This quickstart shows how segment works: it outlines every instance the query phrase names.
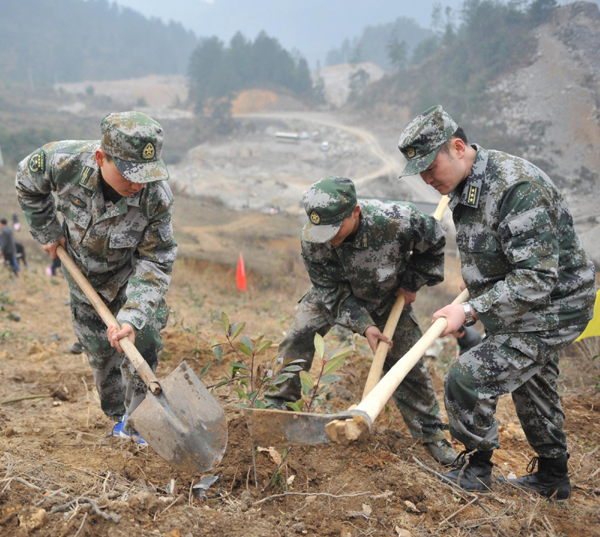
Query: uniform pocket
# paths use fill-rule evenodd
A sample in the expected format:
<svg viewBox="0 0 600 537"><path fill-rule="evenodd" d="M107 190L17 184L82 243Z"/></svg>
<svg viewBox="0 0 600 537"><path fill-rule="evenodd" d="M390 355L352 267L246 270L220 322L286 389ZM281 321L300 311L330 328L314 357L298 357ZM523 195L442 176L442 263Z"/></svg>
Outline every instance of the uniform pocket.
<svg viewBox="0 0 600 537"><path fill-rule="evenodd" d="M383 265L377 268L376 273L377 274L378 288L385 292L387 292L393 289L397 281L398 272L395 264L391 264L387 265Z"/></svg>
<svg viewBox="0 0 600 537"><path fill-rule="evenodd" d="M495 235L490 233L476 233L463 237L458 246L468 259L469 264L475 264L482 276L487 277L492 277L506 274L511 268L510 264L497 241Z"/></svg>
<svg viewBox="0 0 600 537"><path fill-rule="evenodd" d="M139 242L141 238L141 233L137 232L129 231L131 232L112 233L110 236L109 247L112 249L127 249L136 247Z"/></svg>
<svg viewBox="0 0 600 537"><path fill-rule="evenodd" d="M69 242L74 246L79 244L83 239L91 221L92 217L91 213L79 208L68 202L61 199L58 204L58 209L64 216L65 220L65 224L68 230L69 236Z"/></svg>

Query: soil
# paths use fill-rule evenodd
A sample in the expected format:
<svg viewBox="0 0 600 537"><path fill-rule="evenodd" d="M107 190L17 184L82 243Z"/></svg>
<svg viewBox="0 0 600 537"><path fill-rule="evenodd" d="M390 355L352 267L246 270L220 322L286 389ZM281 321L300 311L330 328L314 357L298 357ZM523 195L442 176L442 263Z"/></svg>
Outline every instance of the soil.
<svg viewBox="0 0 600 537"><path fill-rule="evenodd" d="M45 275L45 259L34 262L18 281L1 272L0 365L0 536L88 537L95 536L163 536L167 537L212 536L359 536L424 535L600 536L600 394L594 388L598 371L590 358L590 349L574 348L563 358L563 402L571 452L570 466L574 493L569 503L552 503L504 484L495 484L493 493L480 495L476 504L472 497L440 483L432 472L444 471L419 444L414 443L392 404L382 415L372 436L362 443L350 445L293 446L276 475L284 445L262 446L256 457L257 475L253 479L252 442L235 393L222 387L215 394L228 416L229 442L222 462L208 474L186 475L170 467L149 448L108 436L112 425L100 410L86 356L69 354L69 345L75 341L69 316L68 289L63 279ZM259 331L280 342L293 314L295 302L288 291L254 282L248 297L234 289L232 268L218 264L181 259L177 264L168 298L172 312L157 377L162 378L185 359L198 373L211 357L211 340L221 337L220 311L224 309L232 321L247 321L245 332L254 338ZM502 448L494 455L495 475L522 474L533 453L526 441L509 398L502 398L498 410ZM362 339L353 341L356 351L342 371L343 381L334 387L332 405L340 410L358 399L367 374L368 362ZM418 313L428 316L439 301L450 297L456 285L456 260L449 259L449 280L434 292L425 290ZM447 340L445 355L431 364L439 397L443 397L443 374L456 346ZM193 486L209 475L219 476L203 498L195 497ZM343 346L344 333L327 336L328 345ZM207 385L218 381L218 372L212 369L203 380ZM10 313L20 313L20 322L9 319ZM275 357L276 344L265 358ZM301 297L301 285L293 292Z"/></svg>

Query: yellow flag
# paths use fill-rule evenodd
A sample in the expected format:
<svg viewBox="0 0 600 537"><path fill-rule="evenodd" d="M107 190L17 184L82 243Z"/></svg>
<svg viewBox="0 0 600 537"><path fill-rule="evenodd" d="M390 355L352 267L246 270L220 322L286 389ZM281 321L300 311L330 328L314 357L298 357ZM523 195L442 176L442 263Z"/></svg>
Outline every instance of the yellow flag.
<svg viewBox="0 0 600 537"><path fill-rule="evenodd" d="M600 336L600 289L597 293L594 309L594 315L592 319L588 324L584 332L575 340L576 342L589 337Z"/></svg>

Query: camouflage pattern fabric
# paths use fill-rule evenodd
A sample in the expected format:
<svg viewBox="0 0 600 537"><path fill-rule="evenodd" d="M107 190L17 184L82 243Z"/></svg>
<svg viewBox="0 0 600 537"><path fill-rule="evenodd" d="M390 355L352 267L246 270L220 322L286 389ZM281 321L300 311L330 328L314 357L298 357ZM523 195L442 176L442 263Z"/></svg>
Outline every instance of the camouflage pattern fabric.
<svg viewBox="0 0 600 537"><path fill-rule="evenodd" d="M553 337L557 329L582 325L584 329L592 316L595 297L594 288L594 267L583 249L575 232L571 215L561 195L546 174L529 162L511 155L474 146L478 150L475 162L467 179L452 193L450 205L457 232L457 244L461 255L462 275L472 297L469 302L489 333L536 333L540 337Z"/></svg>
<svg viewBox="0 0 600 537"><path fill-rule="evenodd" d="M477 153L470 175L451 194L451 204L461 258L463 278L472 297L469 302L490 335L482 344L462 355L452 367L446 379L446 406L453 436L464 442L468 449L490 450L498 447L497 424L493 417L498 395L511 393L523 428L532 446L542 457L557 458L566 452L566 443L562 427L563 416L556 388L558 372L558 352L570 344L584 329L592 315L594 300L594 270L574 231L572 218L559 192L547 175L532 164L515 156L474 145Z"/></svg>
<svg viewBox="0 0 600 537"><path fill-rule="evenodd" d="M463 354L453 363L445 379L445 403L452 436L462 442L468 450L489 451L500 447L498 436L498 424L494 416L499 395L511 393L516 411L528 441L540 457L558 458L567 451L566 437L563 431L564 416L557 390L559 352L578 336L580 330L572 330L568 333L564 330L560 342L551 346L530 334L498 334L486 338L483 343Z"/></svg>
<svg viewBox="0 0 600 537"><path fill-rule="evenodd" d="M312 243L302 240L302 256L313 286L312 291L317 301L334 319L333 323L344 326L363 336L366 329L375 324L370 313L382 314L395 299L394 292L401 287L414 293L424 285L433 286L443 281L443 269L445 233L440 224L431 216L422 214L411 203L395 203L372 200L359 200L361 211L360 223L354 238L334 247L327 243Z"/></svg>
<svg viewBox="0 0 600 537"><path fill-rule="evenodd" d="M144 113L136 112L122 112L107 115L101 122L101 130L102 134L101 145L102 149L113 158L117 168L126 179L135 183L145 183L170 179L165 163L160 159L163 143L163 129L158 123Z"/></svg>
<svg viewBox="0 0 600 537"><path fill-rule="evenodd" d="M107 210L103 195L100 174L94 158L95 151L101 146L99 141L83 142L66 141L47 144L22 161L18 166L16 181L18 199L30 225L33 237L42 244L56 242L63 236L67 238L68 252L98 293L108 302L112 302L123 285L127 284L128 301L119 312L117 319L120 323L126 322L140 330L154 313L169 286L172 268L177 250L171 219L174 196L164 181L150 182L136 194L123 198ZM72 295L84 302L89 302L65 270ZM58 221L57 210L64 215L63 225ZM56 206L51 193L56 192L57 200Z"/></svg>
<svg viewBox="0 0 600 537"><path fill-rule="evenodd" d="M144 399L147 391L145 384L127 358L111 347L106 335L106 326L92 306L72 296L71 301L71 312L74 330L88 357L100 399L102 411L108 416L118 422L126 411L129 416ZM158 356L163 347L160 331L168 324L168 306L163 298L156 309L156 314L145 324L144 328L136 333L135 342L136 347L155 372L158 362ZM107 304L113 315L117 315L127 300L126 288L124 286L113 301ZM134 432L126 424L126 430Z"/></svg>
<svg viewBox="0 0 600 537"><path fill-rule="evenodd" d="M418 116L405 128L400 137L398 144L399 149L408 162L400 176L416 175L428 168L435 159L444 143L449 140L459 127L450 116L445 112L441 106L437 105L427 110Z"/></svg>
<svg viewBox="0 0 600 537"><path fill-rule="evenodd" d="M355 187L352 181L346 178L330 176L314 183L305 193L303 199L304 207L309 220L302 229L302 239L308 242L322 243L333 239L341 227L345 218L350 217L357 204Z"/></svg>
<svg viewBox="0 0 600 537"><path fill-rule="evenodd" d="M382 331L395 299L395 291L400 287L415 292L424 285L435 285L443 280L445 233L440 224L431 216L420 213L412 204L359 200L361 211L360 223L356 234L338 246L302 241L302 256L312 283L310 290L302 299L289 332L279 347L279 359L300 358L306 360L306 370L310 369L314 353L314 336L317 331L323 335L334 325L340 325L362 335L372 325L378 326ZM395 393L394 398L412 434L429 442L444 438L437 400L429 372L425 363L421 361L408 376ZM422 334L410 306L403 313L394 338L394 346L386 362L387 371ZM276 395L290 401L298 400L300 393L299 379L295 377Z"/></svg>
<svg viewBox="0 0 600 537"><path fill-rule="evenodd" d="M443 421L440 416L439 405L428 366L422 358L409 373L393 395L393 399L413 437L423 443L434 442L445 438ZM279 347L279 359L302 359L307 361L302 366L307 372L311 368L315 351L314 344L314 336L317 332L323 336L335 325L334 320L318 303L318 294L310 290L301 301L289 331ZM393 338L393 346L385 361L384 372L388 371L416 342L422 334L410 306L403 311ZM298 375L282 386L281 391L275 396L292 402L300 399L301 387ZM382 315L374 315L374 322L382 332L389 314L389 310Z"/></svg>

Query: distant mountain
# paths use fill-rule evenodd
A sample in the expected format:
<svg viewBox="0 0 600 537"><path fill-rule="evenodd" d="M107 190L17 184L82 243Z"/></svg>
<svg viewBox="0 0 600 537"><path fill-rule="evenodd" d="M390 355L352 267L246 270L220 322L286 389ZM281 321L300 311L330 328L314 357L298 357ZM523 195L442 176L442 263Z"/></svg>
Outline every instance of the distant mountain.
<svg viewBox="0 0 600 537"><path fill-rule="evenodd" d="M198 42L195 34L178 23L165 24L158 18L149 19L129 8L123 8L106 0L1 0L0 5L0 78L24 82L73 82L89 79L101 80L136 77L152 74L186 74L190 56Z"/></svg>
<svg viewBox="0 0 600 537"><path fill-rule="evenodd" d="M395 67L390 60L388 46L394 39L399 43L405 41L407 46L406 55L409 61L418 44L434 35L432 31L419 26L415 20L404 17L399 17L393 22L365 27L360 37L344 40L341 46L330 50L326 58L326 65L333 65L351 62L373 62L389 72Z"/></svg>

